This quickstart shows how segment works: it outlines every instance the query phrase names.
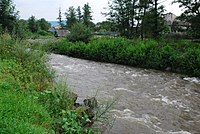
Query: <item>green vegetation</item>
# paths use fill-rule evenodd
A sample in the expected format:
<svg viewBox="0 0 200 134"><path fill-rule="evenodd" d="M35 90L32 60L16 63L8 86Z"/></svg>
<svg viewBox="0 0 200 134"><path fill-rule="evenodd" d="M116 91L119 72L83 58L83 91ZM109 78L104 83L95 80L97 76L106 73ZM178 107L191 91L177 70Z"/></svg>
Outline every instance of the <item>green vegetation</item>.
<svg viewBox="0 0 200 134"><path fill-rule="evenodd" d="M159 38L162 34L165 26L164 25L164 6L163 6L161 1L159 0L155 0L151 1L147 0L110 0L109 5L108 3L109 8L109 12L105 14L113 24L115 24L116 29L120 34L122 36L130 38L137 38L141 37L142 39L145 38Z"/></svg>
<svg viewBox="0 0 200 134"><path fill-rule="evenodd" d="M18 92L11 88L11 85L5 83L1 83L0 92L0 132L1 134L16 133L25 133L34 134L38 133L43 134L50 132L51 124L51 119L48 113L45 108L40 105L34 97L33 95Z"/></svg>
<svg viewBox="0 0 200 134"><path fill-rule="evenodd" d="M2 53L0 55L0 116L0 133L47 133L51 131L52 121L49 114L46 109L46 108L41 105L38 101L37 96L40 94L35 91L41 91L46 89L50 87L51 83L52 77L51 73L49 73L47 67L45 66L44 59L42 59L42 53L29 50L25 47L26 43L13 40L9 35L2 35L0 38L0 48Z"/></svg>
<svg viewBox="0 0 200 134"><path fill-rule="evenodd" d="M193 0L175 0L172 2L180 4L179 5L179 7L186 9L184 11L179 18L182 20L185 20L191 24L191 26L188 30L189 37L190 35L191 37L192 38L198 38L199 40L200 36L200 26L199 28L200 22L200 6L199 1Z"/></svg>
<svg viewBox="0 0 200 134"><path fill-rule="evenodd" d="M12 0L1 0L0 3L0 33L6 31L12 33L15 27L16 21L17 23L18 12L17 12L13 3Z"/></svg>
<svg viewBox="0 0 200 134"><path fill-rule="evenodd" d="M89 116L82 116L83 111L77 110L73 103L76 99L76 95L69 91L66 85L59 84L54 82L53 76L54 76L52 72L46 64L46 57L42 51L28 48L29 44L25 42L12 39L11 36L5 34L0 36L0 103L0 133L4 134L11 133L29 133L33 134L38 133L42 134L51 133L68 133L66 134L74 133L87 133L91 134L94 132L89 128L85 128L84 122L90 122Z"/></svg>
<svg viewBox="0 0 200 134"><path fill-rule="evenodd" d="M37 38L47 36L52 36L52 34L50 34L46 31L52 26L43 18L39 20L35 20L37 19L33 16L32 16L27 20L19 19L18 11L16 11L15 6L12 1L13 0L1 0L0 3L0 33L8 33L14 37L17 38L21 39L26 38Z"/></svg>
<svg viewBox="0 0 200 134"><path fill-rule="evenodd" d="M88 43L78 42L74 43L67 41L64 39L55 43L50 43L43 46L47 50L57 53L70 56L98 61L104 62L108 62L133 66L147 68L151 68L161 70L169 70L175 72L189 75L194 76L200 76L200 45L190 41L182 40L178 41L174 40L169 41L165 40L161 40L157 41L153 40L147 40L143 41L139 40L130 40L122 38L112 38L106 37L108 38L95 38Z"/></svg>
<svg viewBox="0 0 200 134"><path fill-rule="evenodd" d="M90 39L92 35L90 29L83 24L79 23L75 23L71 28L70 34L67 36L68 40L73 41L71 42L81 41L85 42L89 42Z"/></svg>

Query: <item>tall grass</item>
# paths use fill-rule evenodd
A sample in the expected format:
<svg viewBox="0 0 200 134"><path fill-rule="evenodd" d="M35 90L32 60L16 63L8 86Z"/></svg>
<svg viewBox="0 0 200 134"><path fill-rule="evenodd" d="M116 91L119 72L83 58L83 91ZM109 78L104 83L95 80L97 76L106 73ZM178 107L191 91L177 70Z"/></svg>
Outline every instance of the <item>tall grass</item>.
<svg viewBox="0 0 200 134"><path fill-rule="evenodd" d="M26 43L25 42L12 39L9 35L2 35L0 38L0 51L2 52L0 55L0 60L3 61L7 61L7 66L2 69L7 71L3 74L7 73L12 74L13 78L18 81L20 81L23 89L39 91L47 89L48 87L52 82L53 78L53 74L48 68L45 62L46 62L47 58L42 51L38 50L36 51L28 48Z"/></svg>
<svg viewBox="0 0 200 134"><path fill-rule="evenodd" d="M31 49L26 46L30 46L27 42L21 41L13 39L8 35L0 35L0 101L0 134L17 133L43 134L52 133L81 133L94 133L91 129L87 128L81 123L82 117L78 116L78 113L75 108L74 104L76 97L73 93L71 93L67 87L60 84L54 82L54 75L48 66L46 62L47 58L46 54L42 51L37 49ZM71 126L66 127L70 122ZM67 114L73 111L73 114Z"/></svg>
<svg viewBox="0 0 200 134"><path fill-rule="evenodd" d="M200 77L200 45L189 41L183 40L157 40L159 41L151 40L147 40L143 41L139 40L130 40L122 38L112 38L107 37L103 38L96 38L88 43L78 42L72 43L64 39L55 43L48 43L42 47L47 50L56 53L62 54L75 57L87 59L104 62L108 62L133 66L145 68L149 68L161 70L171 70L169 71L185 74L192 76L196 76Z"/></svg>

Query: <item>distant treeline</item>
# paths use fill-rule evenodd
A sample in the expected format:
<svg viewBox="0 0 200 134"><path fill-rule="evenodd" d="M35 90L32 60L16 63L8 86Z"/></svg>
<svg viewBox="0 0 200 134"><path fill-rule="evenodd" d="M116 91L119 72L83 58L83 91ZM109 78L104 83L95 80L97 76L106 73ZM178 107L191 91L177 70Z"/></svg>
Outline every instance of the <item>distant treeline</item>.
<svg viewBox="0 0 200 134"><path fill-rule="evenodd" d="M15 8L14 4L13 4L12 0L1 0L0 3L0 33L9 33L14 36L18 38L26 38L27 36L29 37L33 34L43 35L47 35L50 33L47 33L48 30L51 26L44 18L37 20L36 19L34 16L32 16L27 20L20 19L18 12Z"/></svg>

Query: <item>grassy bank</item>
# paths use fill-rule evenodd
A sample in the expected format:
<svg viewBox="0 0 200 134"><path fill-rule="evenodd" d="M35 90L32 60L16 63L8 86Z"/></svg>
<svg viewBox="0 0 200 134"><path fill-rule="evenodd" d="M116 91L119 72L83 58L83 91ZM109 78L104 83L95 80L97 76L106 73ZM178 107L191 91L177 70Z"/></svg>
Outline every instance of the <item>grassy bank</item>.
<svg viewBox="0 0 200 134"><path fill-rule="evenodd" d="M195 76L200 77L200 45L189 41L181 40L177 41L173 40L169 41L165 40L161 40L157 41L153 40L147 40L143 41L139 40L130 40L122 38L112 38L106 37L108 38L96 38L92 39L89 43L78 42L74 43L68 41L64 39L55 43L49 43L42 46L47 50L56 53L75 57L93 60L97 61L114 63L128 65L138 67L155 69L160 70L166 70L191 76Z"/></svg>
<svg viewBox="0 0 200 134"><path fill-rule="evenodd" d="M78 134L87 133L91 134L94 132L89 128L85 127L82 122L86 122L90 121L85 114L82 118L83 111L79 110L79 112L74 105L74 103L76 96L68 90L67 86L60 84L54 82L54 75L46 63L47 59L43 51L28 48L29 44L25 42L12 39L9 35L0 35L0 102L0 134L17 133L42 134L53 133L61 133L72 134L76 133Z"/></svg>

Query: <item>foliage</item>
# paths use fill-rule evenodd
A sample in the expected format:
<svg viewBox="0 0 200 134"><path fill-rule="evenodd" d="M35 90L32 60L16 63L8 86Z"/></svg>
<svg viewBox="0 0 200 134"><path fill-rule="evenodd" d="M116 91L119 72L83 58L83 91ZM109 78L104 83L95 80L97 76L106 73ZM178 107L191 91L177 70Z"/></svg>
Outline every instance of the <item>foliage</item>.
<svg viewBox="0 0 200 134"><path fill-rule="evenodd" d="M34 97L33 95L29 94L21 93L13 90L9 88L9 83L4 83L3 86L1 82L0 93L0 129L1 127L0 132L1 134L14 133L23 133L36 134L34 133L46 134L50 132L51 130L51 119L48 113L45 109L45 108L40 105Z"/></svg>
<svg viewBox="0 0 200 134"><path fill-rule="evenodd" d="M200 22L200 14L196 16L191 18L189 21L190 21L192 25L191 26L192 31L191 36L192 34L193 38L198 38L199 40L200 36L200 26L199 28Z"/></svg>
<svg viewBox="0 0 200 134"><path fill-rule="evenodd" d="M78 8L76 10L77 14L77 18L78 22L82 22L82 16L83 18L80 6L78 6Z"/></svg>
<svg viewBox="0 0 200 134"><path fill-rule="evenodd" d="M39 133L43 134L50 133L61 133L59 132L67 133L80 132L84 132L90 134L94 132L90 129L87 129L80 121L88 120L87 115L83 116L79 116L75 118L74 114L79 114L74 112L73 114L63 114L62 111L66 111L68 113L72 111L76 111L74 104L77 96L68 90L68 88L64 85L62 85L53 81L53 74L49 67L47 66L46 61L46 57L43 51L36 49L26 47L31 45L23 41L19 41L12 38L8 35L0 35L0 51L3 51L0 54L0 121L0 133L4 134L9 133ZM72 123L77 125L70 125L69 127L65 127L67 123Z"/></svg>
<svg viewBox="0 0 200 134"><path fill-rule="evenodd" d="M42 19L38 20L39 25L40 29L44 31L48 31L51 26L51 24L47 22L43 17Z"/></svg>
<svg viewBox="0 0 200 134"><path fill-rule="evenodd" d="M23 39L29 37L31 33L28 27L28 22L26 20L20 19L21 20L17 20L16 27L15 25L14 33L13 33L15 37L20 38L18 39Z"/></svg>
<svg viewBox="0 0 200 134"><path fill-rule="evenodd" d="M45 89L48 88L48 87L52 80L52 73L49 72L49 70L45 64L46 59L43 52L42 51L26 50L25 43L16 41L12 39L8 35L6 36L2 36L0 39L1 51L5 53L0 53L0 59L7 60L13 60L18 64L16 68L12 67L8 68L2 68L5 72L6 73L11 73L14 79L15 78L17 82L18 79L21 83L22 89L27 90L31 90L40 91Z"/></svg>
<svg viewBox="0 0 200 134"><path fill-rule="evenodd" d="M174 0L173 3L179 3L180 5L180 7L182 7L186 9L184 12L187 14L193 15L197 15L200 14L199 7L200 7L199 2L200 1L194 0Z"/></svg>
<svg viewBox="0 0 200 134"><path fill-rule="evenodd" d="M91 36L91 32L89 28L83 24L81 23L75 23L70 30L70 33L67 37L68 40L73 42L80 41L87 42L89 41Z"/></svg>
<svg viewBox="0 0 200 134"><path fill-rule="evenodd" d="M112 22L108 21L102 21L104 22L99 22L96 24L95 31L101 32L110 31L116 31L116 29Z"/></svg>
<svg viewBox="0 0 200 134"><path fill-rule="evenodd" d="M61 8L59 8L59 15L57 19L58 19L58 22L62 29L64 26L64 24L62 19L62 15Z"/></svg>
<svg viewBox="0 0 200 134"><path fill-rule="evenodd" d="M0 40L0 48L2 52L0 55L0 115L0 133L45 133L49 133L51 130L51 126L52 122L50 115L44 107L38 102L37 98L34 93L34 91L42 90L49 87L50 83L47 84L46 81L52 77L49 76L49 72L45 72L46 68L43 60L41 60L41 53L37 53L32 51L27 51L26 44L22 42L14 40L8 35L1 35ZM44 79L41 82L41 77ZM48 73L48 79L46 76ZM44 84L46 86L40 86Z"/></svg>
<svg viewBox="0 0 200 134"><path fill-rule="evenodd" d="M53 34L51 33L50 33L44 30L41 30L37 32L38 35L45 36L51 36Z"/></svg>
<svg viewBox="0 0 200 134"><path fill-rule="evenodd" d="M92 14L91 8L88 3L83 5L85 6L82 8L83 10L83 14L81 11L80 5L76 10L73 6L69 7L69 8L65 14L67 22L66 28L67 27L69 29L71 29L72 26L76 24L74 23L81 23L85 25L90 28L94 28L95 26L95 25L92 21L92 17L91 12Z"/></svg>
<svg viewBox="0 0 200 134"><path fill-rule="evenodd" d="M14 29L17 19L18 15L18 13L15 9L15 5L14 7L12 0L1 0L0 3L0 24L2 28L3 31L6 32L12 33L13 29Z"/></svg>
<svg viewBox="0 0 200 134"><path fill-rule="evenodd" d="M191 23L191 29L190 33L193 38L200 38L200 27L199 29L200 21L200 6L199 1L195 0L174 0L173 3L177 3L181 4L178 6L185 9L183 14L181 15L182 19L184 19L186 21Z"/></svg>
<svg viewBox="0 0 200 134"><path fill-rule="evenodd" d="M162 6L157 9L157 14L158 14L156 18L155 17L155 10L154 8L150 9L148 10L150 11L146 11L145 16L143 19L142 25L143 31L143 38L156 38L160 36L160 38L162 34L160 33L164 32L165 25L164 24L165 21L164 20L163 14L164 10Z"/></svg>
<svg viewBox="0 0 200 134"><path fill-rule="evenodd" d="M76 97L72 92L70 92L67 86L61 83L57 84L55 84L51 90L46 90L42 92L41 91L40 99L42 103L46 106L52 117L57 118L55 117L59 117L62 110L73 109Z"/></svg>
<svg viewBox="0 0 200 134"><path fill-rule="evenodd" d="M33 33L37 33L35 32L39 31L39 25L40 24L36 23L36 19L35 16L31 16L28 20L28 26L29 30Z"/></svg>
<svg viewBox="0 0 200 134"><path fill-rule="evenodd" d="M117 27L117 31L123 36L128 37L137 37L141 36L142 39L146 36L153 38L155 38L160 35L163 29L163 15L162 17L163 10L159 10L164 8L163 7L163 6L159 4L158 0L151 1L147 0L110 0L109 8L109 12L104 15L109 16L108 20L110 20Z"/></svg>
<svg viewBox="0 0 200 134"><path fill-rule="evenodd" d="M87 115L87 114L82 115L84 116L80 115L79 114L77 111L73 110L69 111L64 111L63 109L62 114L63 117L61 121L63 125L64 133L69 134L76 134L74 133L79 134L85 133L88 134L94 134L94 133L91 128L83 128L83 124L82 124L81 120L88 121L90 121Z"/></svg>
<svg viewBox="0 0 200 134"><path fill-rule="evenodd" d="M70 7L69 7L68 11L65 13L67 22L67 28L71 28L73 25L74 24L77 22L76 13L76 11L74 7L72 6Z"/></svg>
<svg viewBox="0 0 200 134"><path fill-rule="evenodd" d="M91 23L92 17L91 12L92 14L91 7L90 8L89 3L85 4L84 3L83 12L83 24L87 26L88 27L89 27Z"/></svg>
<svg viewBox="0 0 200 134"><path fill-rule="evenodd" d="M80 42L73 43L63 40L54 44L49 44L47 48L52 51L56 53L65 54L71 56L88 59L98 61L129 65L138 67L158 69L162 71L170 67L171 71L185 74L193 76L200 76L200 68L199 70L200 62L200 45L192 42L183 40L178 41L174 40L169 41L165 40L161 40L157 41L153 40L147 40L143 41L139 40L130 40L122 38L112 38L106 37L108 38L96 38L91 41L87 44Z"/></svg>
<svg viewBox="0 0 200 134"><path fill-rule="evenodd" d="M42 92L39 98L40 98L40 101L44 103L43 106L44 104L47 108L52 118L53 117L55 120L53 126L54 126L54 130L57 130L63 133L70 134L75 134L73 133L81 134L84 132L88 134L90 134L94 133L91 129L87 128L83 125L83 121L89 121L87 114L83 114L85 115L83 117L81 113L80 115L80 111L76 110L75 106L74 106L76 99L77 96L74 93L70 92L67 86L61 83L55 85L54 86L53 90L49 90Z"/></svg>

